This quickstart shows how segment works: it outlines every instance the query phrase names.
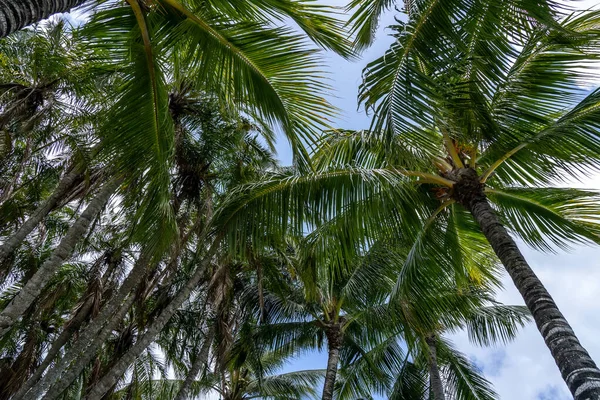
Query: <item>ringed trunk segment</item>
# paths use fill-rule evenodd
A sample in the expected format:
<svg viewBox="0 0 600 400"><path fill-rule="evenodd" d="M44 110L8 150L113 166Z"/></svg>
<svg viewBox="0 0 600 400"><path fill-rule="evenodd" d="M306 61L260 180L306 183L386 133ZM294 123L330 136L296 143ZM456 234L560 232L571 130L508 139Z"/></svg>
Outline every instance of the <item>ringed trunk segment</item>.
<svg viewBox="0 0 600 400"><path fill-rule="evenodd" d="M429 361L430 385L434 400L445 400L445 395L442 381L438 365L437 358L437 337L434 333L425 339L429 349Z"/></svg>
<svg viewBox="0 0 600 400"><path fill-rule="evenodd" d="M39 224L50 213L78 182L84 169L81 165L76 165L63 177L54 191L46 200L42 202L39 206L27 220L17 231L0 246L0 262L8 257L21 243Z"/></svg>
<svg viewBox="0 0 600 400"><path fill-rule="evenodd" d="M78 162L69 167L50 196L41 203L37 208L10 238L6 239L4 243L0 246L0 261L2 261L11 255L14 251L21 243L47 216L51 212L58 207L62 207L67 202L72 200L71 196L76 195L78 190L78 186L83 182L83 175L87 168L86 162ZM101 144L93 147L90 152L91 159L101 150Z"/></svg>
<svg viewBox="0 0 600 400"><path fill-rule="evenodd" d="M337 377L337 373L341 347L343 339L342 324L338 322L325 325L325 331L328 343L328 360L323 392L322 396L322 400L332 400L333 398L335 382Z"/></svg>
<svg viewBox="0 0 600 400"><path fill-rule="evenodd" d="M136 262L132 270L115 294L111 296L103 306L98 314L83 330L74 344L66 351L64 355L33 389L36 391L30 397L39 396L48 388L45 399L53 399L59 397L62 393L80 374L96 355L97 350L123 319L135 300L135 288L142 282L148 268L149 256L142 249L142 253Z"/></svg>
<svg viewBox="0 0 600 400"><path fill-rule="evenodd" d="M26 393L38 382L47 368L59 353L63 346L68 343L74 333L80 329L93 305L94 300L91 296L83 305L81 309L77 312L69 322L69 324L52 344L47 354L41 364L37 367L35 371L14 395L11 400L21 400Z"/></svg>
<svg viewBox="0 0 600 400"><path fill-rule="evenodd" d="M185 400L190 398L191 387L202 368L208 365L208 361L210 349L214 336L214 326L211 325L208 331L199 353L188 374L184 382L174 400Z"/></svg>
<svg viewBox="0 0 600 400"><path fill-rule="evenodd" d="M86 0L0 0L0 39L29 25L39 22L57 13L65 13L78 6L83 4Z"/></svg>
<svg viewBox="0 0 600 400"><path fill-rule="evenodd" d="M523 298L535 321L536 325L553 357L567 386L576 400L600 400L600 370L580 342L566 319L560 311L553 299L527 262L514 241L502 224L485 196L483 183L481 183L476 171L470 168L454 170L452 178L455 182L452 195L455 200L469 210L498 257L501 261Z"/></svg>

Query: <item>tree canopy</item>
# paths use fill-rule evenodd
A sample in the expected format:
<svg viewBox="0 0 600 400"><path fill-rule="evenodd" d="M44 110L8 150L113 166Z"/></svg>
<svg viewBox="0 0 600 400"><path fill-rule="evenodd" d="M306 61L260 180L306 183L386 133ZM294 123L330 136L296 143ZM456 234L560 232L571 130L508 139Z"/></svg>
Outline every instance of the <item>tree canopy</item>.
<svg viewBox="0 0 600 400"><path fill-rule="evenodd" d="M373 115L370 129L344 130L334 126L338 111L325 99L330 95L325 50L353 60L372 43L380 17L397 5L392 1L352 0L344 10L308 0L165 0L0 2L0 60L0 399L188 399L217 394L222 400L273 399L495 399L499 396L476 364L450 338L461 331L477 346L502 345L514 339L528 322L534 321L575 400L600 399L600 371L515 242L546 252L600 243L599 192L557 186L599 168L598 91L581 87L598 82L594 65L600 49L600 11L579 12L550 1L512 0L407 0L391 31L394 41L388 51L368 64L357 92L360 105ZM518 289L526 305L503 305L496 300L505 272ZM41 23L41 18L83 4L86 20L78 27L59 17ZM289 370L297 356L325 352L327 361L308 370ZM274 146L279 137L288 141L294 153L293 166L280 166Z"/></svg>

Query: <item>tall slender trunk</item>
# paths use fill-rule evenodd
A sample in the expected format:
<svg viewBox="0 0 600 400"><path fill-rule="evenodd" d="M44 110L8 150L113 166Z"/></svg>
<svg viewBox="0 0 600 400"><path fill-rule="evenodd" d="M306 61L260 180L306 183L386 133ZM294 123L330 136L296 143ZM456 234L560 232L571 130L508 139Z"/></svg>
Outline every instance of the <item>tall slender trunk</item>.
<svg viewBox="0 0 600 400"><path fill-rule="evenodd" d="M87 207L81 215L70 228L50 257L36 272L26 283L25 285L0 314L0 336L5 334L35 300L65 260L69 258L74 250L75 246L87 231L92 221L101 211L120 184L120 180L113 180L105 185Z"/></svg>
<svg viewBox="0 0 600 400"><path fill-rule="evenodd" d="M434 400L445 400L444 390L440 373L438 366L437 359L437 338L435 334L427 337L426 340L429 350L429 359L428 357L429 364L430 386L433 397Z"/></svg>
<svg viewBox="0 0 600 400"><path fill-rule="evenodd" d="M46 386L51 385L43 398L45 400L54 400L60 398L63 393L79 376L82 372L92 361L96 356L98 350L106 340L111 333L115 330L135 301L135 296L131 294L119 308L88 346L86 346L82 353L74 354L71 352L66 356L71 362L66 369L63 366L64 373L60 376L54 373L48 373L49 379L44 382L44 386L40 385L40 389L36 390L39 396Z"/></svg>
<svg viewBox="0 0 600 400"><path fill-rule="evenodd" d="M74 166L70 171L65 174L52 194L43 202L38 207L35 211L19 229L0 246L0 262L11 254L25 238L57 205L60 201L78 181L83 169L81 166Z"/></svg>
<svg viewBox="0 0 600 400"><path fill-rule="evenodd" d="M90 314L90 312L95 306L97 300L96 296L91 295L88 292L88 297L76 313L66 325L59 337L54 340L43 361L36 369L34 373L12 398L12 400L21 400L33 387L40 379L47 368L54 360L64 345L68 343L74 333L78 331ZM100 279L100 288L104 287L119 262L111 259L108 263L106 271ZM61 371L55 366L55 371ZM93 318L99 317L96 314Z"/></svg>
<svg viewBox="0 0 600 400"><path fill-rule="evenodd" d="M460 169L457 182L454 186L454 197L469 210L509 274L524 300L534 319L539 330L575 400L600 400L600 371L588 353L581 345L573 330L546 289L530 267L512 238L506 230L488 201L474 169Z"/></svg>
<svg viewBox="0 0 600 400"><path fill-rule="evenodd" d="M74 332L81 326L92 307L94 302L94 298L89 298L71 320L69 324L54 341L53 343L41 364L37 367L33 374L17 392L12 398L14 400L20 400L39 380L46 369L59 353L61 348L68 342Z"/></svg>
<svg viewBox="0 0 600 400"><path fill-rule="evenodd" d="M53 14L69 12L71 9L84 3L87 0L0 0L0 38L5 37L18 30L47 18Z"/></svg>
<svg viewBox="0 0 600 400"><path fill-rule="evenodd" d="M124 374L127 369L148 346L153 342L155 338L168 322L177 310L189 297L191 293L204 276L209 263L219 247L219 239L216 238L205 257L192 276L186 283L173 299L150 325L146 331L130 349L111 369L91 390L85 399L88 400L100 400L107 392Z"/></svg>
<svg viewBox="0 0 600 400"><path fill-rule="evenodd" d="M325 327L328 344L328 359L324 385L322 396L322 400L333 400L334 389L337 373L340 355L340 351L342 344L342 336L341 325L336 323Z"/></svg>
<svg viewBox="0 0 600 400"><path fill-rule="evenodd" d="M98 348L102 345L105 340L121 321L133 303L135 298L132 293L142 280L145 275L148 259L143 251L135 264L133 269L114 295L107 301L100 311L97 317L86 326L75 343L45 376L41 380L38 384L31 383L33 390L26 398L39 398L50 387L46 397L51 398L58 397L78 376L94 357Z"/></svg>
<svg viewBox="0 0 600 400"><path fill-rule="evenodd" d="M207 333L205 340L195 361L192 365L185 380L179 390L174 400L185 400L191 398L190 393L190 389L192 384L195 380L202 368L208 364L209 351L211 346L214 334L214 327L211 325Z"/></svg>
<svg viewBox="0 0 600 400"><path fill-rule="evenodd" d="M101 310L97 318L85 329L77 342L57 364L42 380L35 388L35 394L41 396L47 388L45 399L54 399L60 396L65 389L74 382L83 370L92 360L95 356L97 351L122 319L135 300L133 294L122 304L123 300L141 283L143 278L147 276L148 265L150 256L146 249L142 249L141 254L127 278L116 293ZM178 255L177 250L166 270L174 269ZM181 245L185 244L191 235L185 235Z"/></svg>

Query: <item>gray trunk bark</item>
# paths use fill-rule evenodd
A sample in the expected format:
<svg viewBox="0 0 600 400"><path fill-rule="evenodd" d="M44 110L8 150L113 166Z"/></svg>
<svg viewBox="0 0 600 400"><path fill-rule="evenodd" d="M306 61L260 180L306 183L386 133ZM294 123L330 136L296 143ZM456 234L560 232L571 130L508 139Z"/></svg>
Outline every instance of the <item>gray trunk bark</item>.
<svg viewBox="0 0 600 400"><path fill-rule="evenodd" d="M77 313L72 319L66 329L63 330L57 339L53 342L51 347L41 364L36 369L33 375L32 375L12 398L12 400L21 400L26 393L39 381L46 369L59 353L62 347L70 340L73 333L82 325L94 302L94 298L89 298Z"/></svg>
<svg viewBox="0 0 600 400"><path fill-rule="evenodd" d="M87 231L92 221L100 212L107 203L111 196L120 184L120 180L113 180L105 185L67 232L51 256L36 272L26 283L5 309L0 314L0 336L4 335L29 307L35 300L65 260L69 258L74 250L75 246Z"/></svg>
<svg viewBox="0 0 600 400"><path fill-rule="evenodd" d="M74 167L63 177L54 191L36 210L18 230L0 246L0 262L11 254L20 244L25 238L57 205L75 184L81 174L82 169L78 167Z"/></svg>
<svg viewBox="0 0 600 400"><path fill-rule="evenodd" d="M50 387L45 398L56 398L78 377L81 372L91 361L99 348L108 336L118 325L135 300L132 292L144 278L147 265L147 259L143 251L129 275L118 290L101 309L97 317L84 329L76 342L66 353L63 357L42 379L39 384L35 385L34 391L26 398L40 398L45 391Z"/></svg>
<svg viewBox="0 0 600 400"><path fill-rule="evenodd" d="M148 346L153 342L155 338L182 304L188 299L191 293L203 277L206 271L207 267L218 248L219 241L215 240L205 257L192 276L184 286L151 324L147 330L129 350L91 390L85 399L88 400L100 400L118 381L124 374L127 369Z"/></svg>
<svg viewBox="0 0 600 400"><path fill-rule="evenodd" d="M470 211L497 255L503 264L523 298L534 319L539 330L575 400L600 400L600 371L588 353L581 345L573 330L542 283L530 267L512 238L501 223L482 190L478 193L461 199L461 203Z"/></svg>
<svg viewBox="0 0 600 400"><path fill-rule="evenodd" d="M72 319L68 322L63 331L59 336L52 344L42 363L37 367L34 373L18 391L11 400L22 400L24 397L40 379L48 366L52 363L64 345L71 339L73 334L78 331L88 316L90 311L95 305L96 300L94 296L90 296L85 302ZM114 260L109 262L106 270L101 279L101 288L105 286L118 263ZM94 318L98 316L97 314Z"/></svg>
<svg viewBox="0 0 600 400"><path fill-rule="evenodd" d="M431 391L434 400L445 400L445 395L442 381L437 361L437 339L435 335L433 335L426 338L426 340L429 350L429 362L430 384Z"/></svg>
<svg viewBox="0 0 600 400"><path fill-rule="evenodd" d="M190 393L191 385L196 379L201 369L208 364L208 360L210 347L213 339L214 331L213 325L208 330L207 335L196 360L192 365L188 374L178 393L175 398L175 400L185 400L191 398Z"/></svg>
<svg viewBox="0 0 600 400"><path fill-rule="evenodd" d="M60 398L65 390L76 380L83 371L92 361L96 356L98 350L112 332L116 329L135 300L135 296L131 295L127 299L120 307L108 322L85 349L83 353L75 354L75 357L68 357L74 361L59 378L54 372L46 384L52 384L45 395L42 400L54 400Z"/></svg>
<svg viewBox="0 0 600 400"><path fill-rule="evenodd" d="M328 360L326 373L323 392L322 396L322 400L332 400L334 392L334 387L336 379L339 360L339 354L340 350L337 348L330 348L328 351Z"/></svg>
<svg viewBox="0 0 600 400"><path fill-rule="evenodd" d="M87 0L0 0L0 38L8 36L10 34L27 26L38 22L54 14L68 12L73 8L84 3Z"/></svg>
<svg viewBox="0 0 600 400"><path fill-rule="evenodd" d="M342 338L342 334L339 325L336 324L330 327L326 327L326 333L328 341L328 360L322 396L322 400L331 400L333 399L335 383L337 375Z"/></svg>

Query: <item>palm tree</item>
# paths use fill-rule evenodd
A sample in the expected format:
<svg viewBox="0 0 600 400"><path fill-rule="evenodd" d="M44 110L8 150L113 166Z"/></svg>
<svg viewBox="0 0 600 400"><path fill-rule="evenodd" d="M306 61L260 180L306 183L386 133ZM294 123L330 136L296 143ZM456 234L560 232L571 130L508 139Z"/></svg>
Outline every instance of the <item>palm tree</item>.
<svg viewBox="0 0 600 400"><path fill-rule="evenodd" d="M308 370L274 375L293 355L293 347L285 346L273 349L256 341L253 330L256 325L268 324L268 294L272 284L283 283L277 267L279 260L271 254L259 254L253 253L245 263L234 259L217 266L208 294L213 299L211 303L214 309L213 336L213 372L208 371L200 381L210 384L224 399L239 400L250 398L292 398L315 397L317 382L323 378L323 370ZM257 269L265 274L255 273Z"/></svg>
<svg viewBox="0 0 600 400"><path fill-rule="evenodd" d="M67 260L71 255L77 242L86 234L88 229L101 210L108 202L120 184L120 180L116 180L105 185L69 229L49 259L43 264L40 267L33 276L28 279L27 282L19 292L3 310L0 314L0 335L4 335L16 321L36 299L39 295L63 262Z"/></svg>
<svg viewBox="0 0 600 400"><path fill-rule="evenodd" d="M438 338L436 348L436 358L439 369L432 368L430 364L431 357L431 351L424 353L413 352L414 358L404 352L400 345L390 342L375 348L366 353L346 369L341 369L339 398L369 398L370 393L362 385L365 381L357 379L357 369L363 377L374 371L385 371L389 380L382 391L387 398L394 400L409 399L442 399L446 398L469 399L496 399L497 395L489 382L465 355L453 347L448 340ZM372 387L377 387L377 383L372 383Z"/></svg>
<svg viewBox="0 0 600 400"><path fill-rule="evenodd" d="M487 255L489 248L488 238L474 239L482 233L469 211L451 199L440 204L439 194L444 201L446 190L440 190L429 182L445 182L445 179L428 172L405 169L407 150L399 139L384 141L365 132L334 131L327 136L313 159L314 173L301 173L296 170L281 171L268 175L259 182L249 184L238 189L218 211L215 220L224 220L235 230L236 245L243 251L246 241L238 238L252 237L253 246L273 244L264 232L281 237L291 233L301 236L308 229L322 225L324 220L333 229L342 230L348 238L335 248L324 247L323 253L342 260L358 246L370 247L374 238L405 237L411 247L398 277L396 292L403 293L410 287L417 273L423 268L433 277L441 271L434 263L422 263L433 258L460 277L465 269L460 249L467 248L474 250L470 256ZM575 189L502 187L497 185L492 198L497 205L503 219L510 229L533 247L547 250L556 245L564 247L571 243L598 242L598 196L596 192ZM257 229L255 223L266 228Z"/></svg>
<svg viewBox="0 0 600 400"><path fill-rule="evenodd" d="M421 258L417 270L404 271L411 266L407 259L414 256L414 249L405 240L374 241L363 255L360 244L353 252L344 250L353 234L347 234L353 227L338 224L346 219L325 223L309 235L302 249L310 265L317 265L327 271L316 279L316 287L333 287L341 292L334 296L317 296L317 299L334 299L342 304L341 310L345 323L341 359L340 381L335 386L335 399L369 398L374 392L392 398L422 398L445 399L445 393L451 398L469 398L492 399L495 395L488 382L464 356L450 345L442 335L459 330L467 330L471 340L479 346L512 340L530 316L525 307L500 305L493 300L495 289L500 287L497 266L489 249L481 248L481 234L472 230L462 236L464 240L454 253L444 258ZM303 345L303 330L296 330L290 345ZM411 273L410 285L396 278ZM306 274L306 266L296 273L301 276ZM326 283L335 279L340 287ZM370 234L383 232L369 229ZM334 377L336 369L328 369Z"/></svg>
<svg viewBox="0 0 600 400"><path fill-rule="evenodd" d="M175 132L166 77L180 78L182 60L197 60L185 64L186 75L190 77L199 91L216 93L223 105L265 121L271 127L280 126L288 136L301 162L303 155L301 139L311 140L315 129L333 112L321 95L329 89L321 83L320 61L317 48L306 43L298 31L281 27L273 22L289 16L303 29L307 36L320 46L332 48L350 57L352 53L341 32L341 24L321 7L302 1L291 1L232 7L226 2L216 2L213 7L195 13L176 0L165 0L157 10L133 0L126 5L118 4L98 8L78 38L91 52L94 66L87 73L111 71L116 90L110 102L107 117L93 125L95 139L101 143L94 153L96 161L113 167L116 174L125 177L125 186L138 189L140 200L132 235L135 240L145 240L156 258L166 253L178 235L170 190L170 173L173 166ZM85 170L83 165L76 164L70 168L47 201L41 203L28 221L9 238L0 252L0 257L6 257L65 196ZM13 315L3 323L9 324L19 315ZM108 42L113 43L118 48L106 48Z"/></svg>
<svg viewBox="0 0 600 400"><path fill-rule="evenodd" d="M222 253L211 266L210 281L199 288L197 297L178 312L163 330L157 342L163 348L168 364L186 376L185 381L166 376L158 382L148 382L134 377L113 394L119 396L134 393L150 397L155 396L158 388L163 388L166 398L187 398L198 395L201 391L214 391L229 399L264 398L299 398L305 395L313 395L316 384L323 376L322 371L306 371L273 375L290 357L290 348L271 350L266 346L258 346L250 332L253 326L261 320L261 314L259 281L254 273L255 266L260 263L267 273L265 279L279 281L277 268L266 263L274 261L273 257L251 257L251 261L231 257L226 253ZM149 361L142 354L135 363L147 364ZM184 361L187 352L190 363L189 367Z"/></svg>
<svg viewBox="0 0 600 400"><path fill-rule="evenodd" d="M15 325L2 339L2 358L15 360L0 374L3 378L3 398L12 395L19 397L16 393L26 380L32 379L40 368L39 363L48 365L60 349L87 321L95 316L98 305L110 290L113 277L119 274L119 266L121 259L117 251L108 250L115 243L99 242L90 239L92 243L105 245L106 250L89 261L90 254L77 252L72 261L63 264L21 321ZM59 216L53 216L54 221L47 221L47 231L20 248L15 261L15 265L8 280L17 283L19 274L33 275L36 269L52 256L55 244L69 227L70 219L70 210ZM10 302L17 289L9 287L3 292L3 306ZM24 339L31 337L31 332L36 339L29 342L29 352L24 352L19 348ZM32 358L26 359L27 354Z"/></svg>
<svg viewBox="0 0 600 400"><path fill-rule="evenodd" d="M573 396L577 399L600 398L600 370L579 342L572 329L554 301L521 253L505 225L529 243L546 249L549 241L560 246L566 241L597 242L597 220L588 207L596 193L547 187L553 183L598 168L599 143L597 118L598 90L590 93L576 87L595 78L593 71L584 66L598 55L598 12L565 14L556 5L550 6L543 2L490 1L477 2L457 1L408 2L408 22L394 27L396 41L385 55L367 65L359 98L367 108L376 111L373 132L384 143L401 142L394 150L411 159L398 173L408 176L421 176L419 182L435 191L439 207L427 220L442 218L458 204L469 212L502 262L526 303ZM381 2L371 9L370 2L356 2L355 28L366 45L370 32L366 28L389 3ZM570 217L571 209L579 215Z"/></svg>
<svg viewBox="0 0 600 400"><path fill-rule="evenodd" d="M327 14L327 9L308 1L256 2L234 7L227 1L215 1L207 9L202 2L184 4L176 0L162 0L153 7L147 7L143 2L132 0L125 4L119 3L95 7L93 16L85 26L83 41L97 53L93 57L106 69L118 72L122 83L113 108L98 131L104 145L100 158L116 166L119 171L128 175L146 192L146 201L140 203L140 219L135 236L149 238L157 254L164 252L176 235L173 211L169 206L169 171L173 163L174 129L169 113L167 75L181 73L175 71L177 65L184 65L187 76L197 88L216 95L226 106L265 121L273 127L280 127L290 140L300 163L306 159L301 139L312 141L316 131L333 112L323 97L329 88L322 83L321 63L318 50L304 39L309 38L319 46L333 49L348 57L354 55L343 35L341 22ZM304 32L283 27L277 22L290 17Z"/></svg>
<svg viewBox="0 0 600 400"><path fill-rule="evenodd" d="M1 185L0 206L4 215L2 225L17 225L14 229L3 233L7 236L0 248L0 259L6 259L52 210L72 199L73 194L81 191L84 171L96 175L85 166L89 165L87 152L90 140L87 132L96 112L100 112L111 101L98 94L99 85L104 86L100 81L90 79L90 63L82 59L82 55L90 53L67 30L63 21L45 25L44 29L20 32L2 41L0 49L6 61L0 69L0 77L2 98L0 108L0 129L3 133L0 172L3 176ZM23 194L43 178L55 186L55 190L43 188L29 207ZM47 157L53 153L56 159L51 160ZM72 163L64 162L70 156ZM58 182L54 181L57 176L61 176Z"/></svg>
<svg viewBox="0 0 600 400"><path fill-rule="evenodd" d="M395 364L385 363L385 348L376 348L374 353L379 356L378 361L384 366L380 368L388 373L390 384L387 389L390 398L402 398L406 390L413 392L421 391L419 398L432 398L436 400L443 400L447 398L469 398L492 399L497 398L490 383L484 378L473 364L444 338L445 334L459 330L466 330L471 341L476 344L488 346L501 342L505 343L515 338L518 331L530 318L528 311L524 306L508 306L499 304L493 300L493 290L490 282L472 281L469 285L447 283L434 293L425 296L420 290L418 296L399 299L401 318L397 319L402 326L402 337L408 344L408 350L412 360L405 356L403 363ZM347 374L355 380L346 379L346 389L351 392L357 390L358 376L351 363L348 369L353 373ZM424 313L422 309L431 310L429 302L444 303L448 310L441 314L435 310ZM405 374L413 374L417 388L412 387L408 378ZM356 362L358 371L366 366ZM368 353L361 357L371 357ZM429 385L424 384L428 379Z"/></svg>
<svg viewBox="0 0 600 400"><path fill-rule="evenodd" d="M108 120L93 120L93 141L101 141L93 158L102 165L112 165L127 178L124 184L127 206L137 210L132 215L132 241L146 241L152 257L161 257L174 242L176 202L172 203L170 174L174 165L176 119L171 114L172 103L164 76L180 79L182 71L176 67L188 56L199 61L186 66L186 75L193 78L193 86L204 92L215 88L221 103L267 121L258 133L270 133L273 125L281 125L296 144L295 133L308 134L312 126L330 111L324 101L314 96L327 88L314 79L320 76L316 49L304 43L297 32L273 25L272 21L289 15L320 45L334 47L346 54L350 53L339 32L339 22L323 13L323 8L300 2L284 2L257 8L253 6L232 8L222 2L215 8L196 15L176 1L164 2L159 13L132 0L129 5L98 9L81 37L76 29L70 31L92 53L93 67L86 71L98 82L108 78L117 84L111 88L113 97L108 103ZM5 243L10 245L2 255L8 255L57 205L66 202L65 194L84 172L82 166L74 165L47 201L42 203L23 227L11 235ZM97 339L92 347L102 341L93 332L107 332L131 299L129 290L136 286L135 280L126 280L128 289L117 290L115 299L106 303L98 321L90 326L87 335ZM5 310L10 327L47 281L38 279L29 285L29 296L15 307ZM61 250L61 255L37 275L45 278L70 252ZM121 50L114 52L104 46L106 37L115 39ZM179 306L175 303L159 320L163 325ZM64 248L68 251L79 231L73 231ZM298 75L301 68L306 68L312 77ZM161 21L158 25L147 22L153 17ZM271 49L271 56L263 57L265 48ZM78 94L72 94L70 100L76 104ZM191 291L195 285L193 279L186 290ZM194 276L196 280L203 275L201 270ZM124 32L124 28L133 31L133 36ZM186 300L183 292L178 301Z"/></svg>
<svg viewBox="0 0 600 400"><path fill-rule="evenodd" d="M147 189L155 203L141 204L142 208L148 210L138 230L152 229L151 214L161 213L163 226L156 228L164 239L162 245L169 242L168 232L174 233L173 215L168 206L168 171L173 153L172 124L168 117L168 95L163 76L173 70L173 56L178 60L194 59L201 62L190 63L186 73L206 91L217 93L220 98L273 125L281 125L301 154L297 133L310 139L312 129L326 118L331 109L319 95L328 89L318 81L321 75L316 49L306 45L297 32L273 25L271 21L290 17L317 43L350 56L351 52L341 33L339 22L325 13L325 9L300 0L231 7L225 2L216 2L212 11L193 13L177 1L166 1L160 5L161 13L132 1L129 5L113 4L108 8L96 8L91 22L86 25L85 37L77 35L77 41L98 51L92 59L105 61L105 65L97 67L119 72L121 92L113 95L117 103L109 117L96 132L103 139L104 155L113 163L137 176L137 184ZM24 229L18 232L18 238L27 235L36 221L46 215L80 171L65 176L64 183ZM118 51L113 51L105 46L107 37L111 37ZM9 240L10 245L1 255L9 254L19 240ZM148 24L146 18L159 18L159 24ZM159 35L160 25L169 33L166 38ZM136 39L123 31L125 27L135 33ZM43 5L37 4L25 6L31 11ZM52 11L57 7L43 7ZM139 124L142 119L149 125ZM154 136L145 136L154 131Z"/></svg>
<svg viewBox="0 0 600 400"><path fill-rule="evenodd" d="M0 4L0 38L6 37L12 33L29 25L36 23L57 13L65 13L78 6L83 4L86 0L43 0L45 1L27 0L20 1L14 0L3 0Z"/></svg>
<svg viewBox="0 0 600 400"><path fill-rule="evenodd" d="M322 399L355 398L378 392L383 395L391 394L399 373L397 368L407 362L400 343L407 343L414 360L418 360L420 377L430 375L432 383L441 384L435 349L440 345L440 365L449 366L449 384L460 398L493 398L489 385L460 354L438 337L443 333L467 327L473 340L481 344L490 344L497 340L511 340L527 319L528 312L522 307L497 306L492 299L492 287L498 284L488 251L471 258L468 245L457 261L463 264L462 272L438 262L434 273L427 267L412 280L410 290L393 296L396 278L401 272L410 249L400 243L374 242L364 255L358 242L352 242L348 226L326 223L295 244L289 243L287 250L291 276L297 276L303 284L281 278L265 282L263 298L254 292L244 307L264 316L263 323L256 327L254 344L263 343L276 349L290 349L297 352L303 349L321 348L326 340L328 357ZM340 362L342 367L342 382L336 384ZM438 390L435 399L444 400L443 391ZM342 250L349 242L350 249ZM460 367L467 372L458 373ZM472 392L465 390L470 384ZM459 278L460 272L468 275Z"/></svg>
<svg viewBox="0 0 600 400"><path fill-rule="evenodd" d="M221 198L227 196L231 187L250 179L256 179L262 169L276 167L272 152L262 144L258 137L261 127L244 118L225 116L219 110L215 98L199 92L188 85L177 83L170 97L171 109L176 128L176 172L172 177L173 208L178 212L178 225L182 236L167 259L153 266L156 261L140 256L131 273L107 300L96 317L79 335L79 340L69 344L63 357L42 377L43 371L36 371L37 383L31 379L24 391L31 390L27 396L39 396L46 392L46 398L57 398L86 370L98 351L103 351L103 344L120 325L130 309L140 312L139 293L144 293L142 304L147 301L150 309L141 311L143 324L136 318L134 332L138 333L119 354L110 351L97 370L99 374L93 381L89 381L90 397L100 390L114 390L114 381L120 379L128 367L149 354L146 350L181 306L207 277L207 262L211 261L211 252L217 251L219 244L218 239L205 256L207 242L213 239L202 232L210 230L210 221L213 207L218 207ZM125 226L137 216L138 192L135 188L131 193L125 192L122 204L126 210Z"/></svg>

